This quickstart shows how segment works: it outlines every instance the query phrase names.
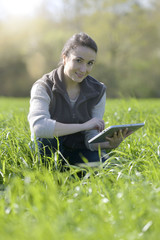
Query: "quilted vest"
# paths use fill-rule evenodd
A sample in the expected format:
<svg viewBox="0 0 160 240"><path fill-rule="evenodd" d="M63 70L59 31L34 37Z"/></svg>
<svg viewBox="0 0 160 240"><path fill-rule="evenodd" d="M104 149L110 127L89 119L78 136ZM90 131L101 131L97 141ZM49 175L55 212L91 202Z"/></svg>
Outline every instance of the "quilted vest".
<svg viewBox="0 0 160 240"><path fill-rule="evenodd" d="M35 84L39 83L45 87L47 92L51 99L49 109L50 114L51 118L59 122L64 123L84 123L92 118L91 112L93 107L97 104L103 95L106 89L105 85L99 82L95 79L88 75L80 84L80 93L78 98L73 107L72 106L67 92L65 83L64 76L63 66L60 67L47 74L45 74L42 78L35 82ZM80 132L68 135L63 137L63 145L71 149L82 149L86 148L84 141L84 132Z"/></svg>

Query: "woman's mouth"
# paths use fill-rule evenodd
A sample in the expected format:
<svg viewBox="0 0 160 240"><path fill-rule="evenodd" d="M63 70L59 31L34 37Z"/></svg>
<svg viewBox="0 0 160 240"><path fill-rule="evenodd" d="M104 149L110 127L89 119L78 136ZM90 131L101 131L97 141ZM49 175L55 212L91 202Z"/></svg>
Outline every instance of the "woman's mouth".
<svg viewBox="0 0 160 240"><path fill-rule="evenodd" d="M85 75L80 73L78 73L76 72L77 77L80 78L84 78Z"/></svg>

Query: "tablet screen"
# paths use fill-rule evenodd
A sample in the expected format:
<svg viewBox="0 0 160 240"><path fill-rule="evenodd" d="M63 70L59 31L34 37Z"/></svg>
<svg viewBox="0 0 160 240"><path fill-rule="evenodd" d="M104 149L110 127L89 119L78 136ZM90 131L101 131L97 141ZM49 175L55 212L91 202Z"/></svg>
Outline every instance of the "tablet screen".
<svg viewBox="0 0 160 240"><path fill-rule="evenodd" d="M138 124L133 124L117 125L111 126L105 129L94 137L89 140L88 143L95 143L102 142L106 141L106 137L113 137L114 132L118 132L119 130L123 130L127 128L128 128L128 132L134 132L140 128L144 126L144 123L136 123Z"/></svg>

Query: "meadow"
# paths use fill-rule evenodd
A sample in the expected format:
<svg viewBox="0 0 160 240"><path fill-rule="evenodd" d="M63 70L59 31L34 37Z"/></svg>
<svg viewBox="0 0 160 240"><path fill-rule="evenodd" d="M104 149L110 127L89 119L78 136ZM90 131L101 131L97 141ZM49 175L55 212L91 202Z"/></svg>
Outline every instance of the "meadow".
<svg viewBox="0 0 160 240"><path fill-rule="evenodd" d="M58 239L70 240L74 239L95 240L99 239L134 240L142 239L147 240L159 240L160 206L160 99L108 99L106 103L106 109L104 119L106 123L106 127L110 125L145 122L145 126L127 138L117 149L113 151L104 168L88 168L85 177L79 178L77 174L78 168L71 166L67 172L60 172L58 168L52 167L53 159L47 169L42 163L38 161L38 154L32 150L31 146L29 125L27 119L29 104L29 98L16 99L14 98L0 98L0 184L0 240L7 240L13 239L18 240L40 240L45 239L49 240Z"/></svg>

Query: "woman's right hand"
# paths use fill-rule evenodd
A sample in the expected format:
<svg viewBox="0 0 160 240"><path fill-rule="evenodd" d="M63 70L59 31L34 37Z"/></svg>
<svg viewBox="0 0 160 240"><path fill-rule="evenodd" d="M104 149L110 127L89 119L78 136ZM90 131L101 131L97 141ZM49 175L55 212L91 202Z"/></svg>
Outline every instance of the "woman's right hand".
<svg viewBox="0 0 160 240"><path fill-rule="evenodd" d="M70 134L73 134L79 132L94 129L98 129L96 130L101 131L103 130L105 125L103 120L101 119L96 118L92 118L92 119L86 122L81 124L82 123L75 123L71 124L61 123L56 121L54 131L54 136L58 137L63 136Z"/></svg>
<svg viewBox="0 0 160 240"><path fill-rule="evenodd" d="M105 124L103 120L101 119L96 118L92 118L92 119L84 123L84 127L85 129L83 130L90 130L95 129L99 131L100 132L104 130L105 126Z"/></svg>

